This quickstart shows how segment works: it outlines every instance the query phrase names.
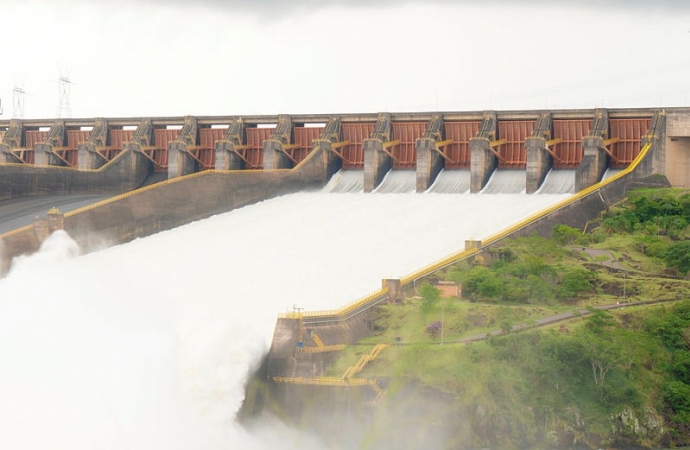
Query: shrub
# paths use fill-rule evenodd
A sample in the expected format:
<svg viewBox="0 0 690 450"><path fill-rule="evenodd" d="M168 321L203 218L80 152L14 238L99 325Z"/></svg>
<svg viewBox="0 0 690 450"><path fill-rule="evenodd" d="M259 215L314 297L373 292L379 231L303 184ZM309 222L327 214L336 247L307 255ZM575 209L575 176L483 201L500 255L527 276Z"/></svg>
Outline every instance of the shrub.
<svg viewBox="0 0 690 450"><path fill-rule="evenodd" d="M551 230L551 237L561 244L573 244L578 238L582 234L579 229L574 228L566 225L561 224L554 226Z"/></svg>
<svg viewBox="0 0 690 450"><path fill-rule="evenodd" d="M436 339L440 334L442 330L442 325L441 321L435 321L426 327L425 331L432 339Z"/></svg>

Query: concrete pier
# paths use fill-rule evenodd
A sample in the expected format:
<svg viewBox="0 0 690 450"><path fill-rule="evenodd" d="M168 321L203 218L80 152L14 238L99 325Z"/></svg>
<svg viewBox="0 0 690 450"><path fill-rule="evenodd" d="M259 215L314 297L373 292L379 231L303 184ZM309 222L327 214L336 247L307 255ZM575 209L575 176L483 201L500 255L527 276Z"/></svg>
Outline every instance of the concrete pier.
<svg viewBox="0 0 690 450"><path fill-rule="evenodd" d="M77 148L78 152L78 166L79 170L92 170L97 169L102 166L107 162L106 158L100 153L100 149L106 148L108 141L108 124L106 119L102 118L97 118L93 129L89 136L88 141L79 144Z"/></svg>
<svg viewBox="0 0 690 450"><path fill-rule="evenodd" d="M231 123L223 139L215 142L215 166L216 170L241 170L246 166L245 162L237 152L246 145L245 125L242 119L234 119Z"/></svg>
<svg viewBox="0 0 690 450"><path fill-rule="evenodd" d="M551 139L551 128L552 126L551 115L547 113L543 113L537 122L532 136L525 139L526 159L526 193L530 194L536 192L540 187L549 171L553 165L553 157L549 152L547 146L547 141Z"/></svg>
<svg viewBox="0 0 690 450"><path fill-rule="evenodd" d="M471 159L470 192L475 193L479 192L483 189L496 168L498 164L498 159L491 147L492 143L496 138L496 130L497 122L495 112L486 112L483 117L481 126L478 135L470 139L469 144Z"/></svg>
<svg viewBox="0 0 690 450"><path fill-rule="evenodd" d="M294 167L294 163L285 151L286 147L290 146L293 142L292 131L292 122L290 116L285 115L281 115L277 125L270 139L265 140L262 145L264 156L264 169L270 170L275 169L288 169Z"/></svg>
<svg viewBox="0 0 690 450"><path fill-rule="evenodd" d="M445 161L438 147L438 143L444 140L444 125L442 115L434 115L427 125L424 135L415 141L416 159L416 192L424 192L433 184L441 170L444 168Z"/></svg>
<svg viewBox="0 0 690 450"><path fill-rule="evenodd" d="M391 168L393 161L385 146L391 142L392 126L390 115L386 113L380 113L378 119L371 137L363 141L364 160L364 192L371 192L376 189Z"/></svg>
<svg viewBox="0 0 690 450"><path fill-rule="evenodd" d="M175 178L195 172L197 168L197 162L190 152L190 147L196 146L198 138L197 136L198 132L197 121L195 117L186 116L183 127L175 141L168 143L167 152L168 150L168 179Z"/></svg>
<svg viewBox="0 0 690 450"><path fill-rule="evenodd" d="M576 192L598 182L601 180L609 164L609 157L605 150L604 141L608 134L608 111L604 109L597 109L595 112L595 118L589 135L584 138L582 142L583 148L583 158L580 165L576 170L575 185Z"/></svg>
<svg viewBox="0 0 690 450"><path fill-rule="evenodd" d="M64 145L64 141L65 129L63 121L57 120L51 127L45 140L41 143L34 145L34 164L39 166L43 165L60 166L66 165L64 161L56 154L54 152L54 148L61 147Z"/></svg>

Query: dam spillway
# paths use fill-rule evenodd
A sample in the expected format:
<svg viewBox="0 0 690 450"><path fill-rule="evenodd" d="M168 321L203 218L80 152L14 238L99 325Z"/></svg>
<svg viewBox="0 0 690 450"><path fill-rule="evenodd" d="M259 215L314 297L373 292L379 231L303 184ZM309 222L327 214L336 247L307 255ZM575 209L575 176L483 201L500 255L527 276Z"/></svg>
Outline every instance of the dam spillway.
<svg viewBox="0 0 690 450"><path fill-rule="evenodd" d="M274 448L279 441L284 448L320 448L305 437L278 438L291 432L274 428L248 434L231 421L241 404L245 379L267 349L277 313L297 307L312 309L336 308L379 287L381 278L403 275L463 247L465 239L480 239L568 196L564 195L487 194L377 194L312 192L287 195L98 252L74 258L75 247L63 233L54 234L37 255L17 260L13 271L0 282L0 374L0 434L10 448L88 449L99 443L116 448L216 449L234 445L246 448Z"/></svg>

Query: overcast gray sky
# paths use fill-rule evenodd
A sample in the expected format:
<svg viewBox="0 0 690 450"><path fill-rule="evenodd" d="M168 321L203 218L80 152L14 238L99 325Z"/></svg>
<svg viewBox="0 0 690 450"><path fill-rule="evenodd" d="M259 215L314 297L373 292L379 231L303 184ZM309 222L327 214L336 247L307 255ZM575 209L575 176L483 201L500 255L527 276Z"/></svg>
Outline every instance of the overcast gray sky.
<svg viewBox="0 0 690 450"><path fill-rule="evenodd" d="M481 1L311 0L272 0L268 1L210 0L192 2L152 0L96 1L77 0L50 2L10 0L1 17L4 42L0 72L0 92L5 120L13 115L13 87L24 89L24 117L56 117L59 98L58 80L62 75L71 79L70 102L72 117L215 115L403 111L449 111L564 108L690 106L690 2L678 0Z"/></svg>

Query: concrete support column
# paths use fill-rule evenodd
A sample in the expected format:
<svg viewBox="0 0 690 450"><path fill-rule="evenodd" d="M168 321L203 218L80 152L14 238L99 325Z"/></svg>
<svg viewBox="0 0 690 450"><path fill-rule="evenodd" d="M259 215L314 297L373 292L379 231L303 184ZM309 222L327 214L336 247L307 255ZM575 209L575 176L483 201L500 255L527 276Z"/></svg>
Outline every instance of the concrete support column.
<svg viewBox="0 0 690 450"><path fill-rule="evenodd" d="M264 156L264 170L287 169L294 167L294 163L283 151L283 143L276 139L267 139L262 144Z"/></svg>
<svg viewBox="0 0 690 450"><path fill-rule="evenodd" d="M389 302L401 302L403 297L402 292L402 287L400 279L382 279L382 288L388 288L388 294Z"/></svg>
<svg viewBox="0 0 690 450"><path fill-rule="evenodd" d="M415 144L417 164L416 169L416 192L425 192L434 182L439 173L444 166L444 159L436 150L436 141L429 138L419 138Z"/></svg>
<svg viewBox="0 0 690 450"><path fill-rule="evenodd" d="M153 163L145 156L141 150L141 144L137 142L128 142L123 151L130 153L129 158L131 162L129 167L124 167L120 170L131 170L131 173L151 173L153 170Z"/></svg>
<svg viewBox="0 0 690 450"><path fill-rule="evenodd" d="M666 114L662 112L657 112L654 117L647 132L647 136L642 139L641 147L644 147L647 143L651 144L650 152L647 157L640 162L635 171L636 177L646 177L655 174L665 173L666 167L665 161L666 131Z"/></svg>
<svg viewBox="0 0 690 450"><path fill-rule="evenodd" d="M215 142L215 170L240 170L245 168L245 163L234 151L235 144L231 141L225 140L221 140Z"/></svg>
<svg viewBox="0 0 690 450"><path fill-rule="evenodd" d="M384 142L379 139L367 139L363 141L364 157L364 192L372 192L381 182L387 173L392 167L392 159L383 149Z"/></svg>
<svg viewBox="0 0 690 450"><path fill-rule="evenodd" d="M536 192L540 187L553 164L553 157L546 151L546 140L542 137L528 137L525 141L526 154L527 158L526 163L526 193L530 194Z"/></svg>
<svg viewBox="0 0 690 450"><path fill-rule="evenodd" d="M78 170L93 170L97 169L105 164L105 159L98 153L95 145L87 142L78 144Z"/></svg>
<svg viewBox="0 0 690 450"><path fill-rule="evenodd" d="M582 161L577 169L575 178L576 192L584 189L600 181L608 166L609 162L608 156L603 149L604 147L604 141L602 137L596 136L590 136L583 139L583 144L584 152Z"/></svg>
<svg viewBox="0 0 690 450"><path fill-rule="evenodd" d="M176 141L168 143L168 179L170 179L190 174L195 172L197 168L197 163L187 151L187 145L183 142Z"/></svg>
<svg viewBox="0 0 690 450"><path fill-rule="evenodd" d="M0 163L19 163L18 159L12 154L10 146L4 143L0 143Z"/></svg>
<svg viewBox="0 0 690 450"><path fill-rule="evenodd" d="M342 169L342 159L335 154L331 140L325 139L319 139L316 143L314 149L315 152L319 150L321 151L322 162L325 170L326 179L330 179L335 173Z"/></svg>
<svg viewBox="0 0 690 450"><path fill-rule="evenodd" d="M496 168L498 161L496 156L490 149L490 141L485 138L472 138L469 143L471 158L471 167L470 192L475 193L479 192L483 189Z"/></svg>
<svg viewBox="0 0 690 450"><path fill-rule="evenodd" d="M53 146L49 144L45 143L39 143L34 146L34 165L46 165L61 166L65 164L53 153Z"/></svg>
<svg viewBox="0 0 690 450"><path fill-rule="evenodd" d="M480 249L481 247L481 240L465 240L465 249L466 251Z"/></svg>

